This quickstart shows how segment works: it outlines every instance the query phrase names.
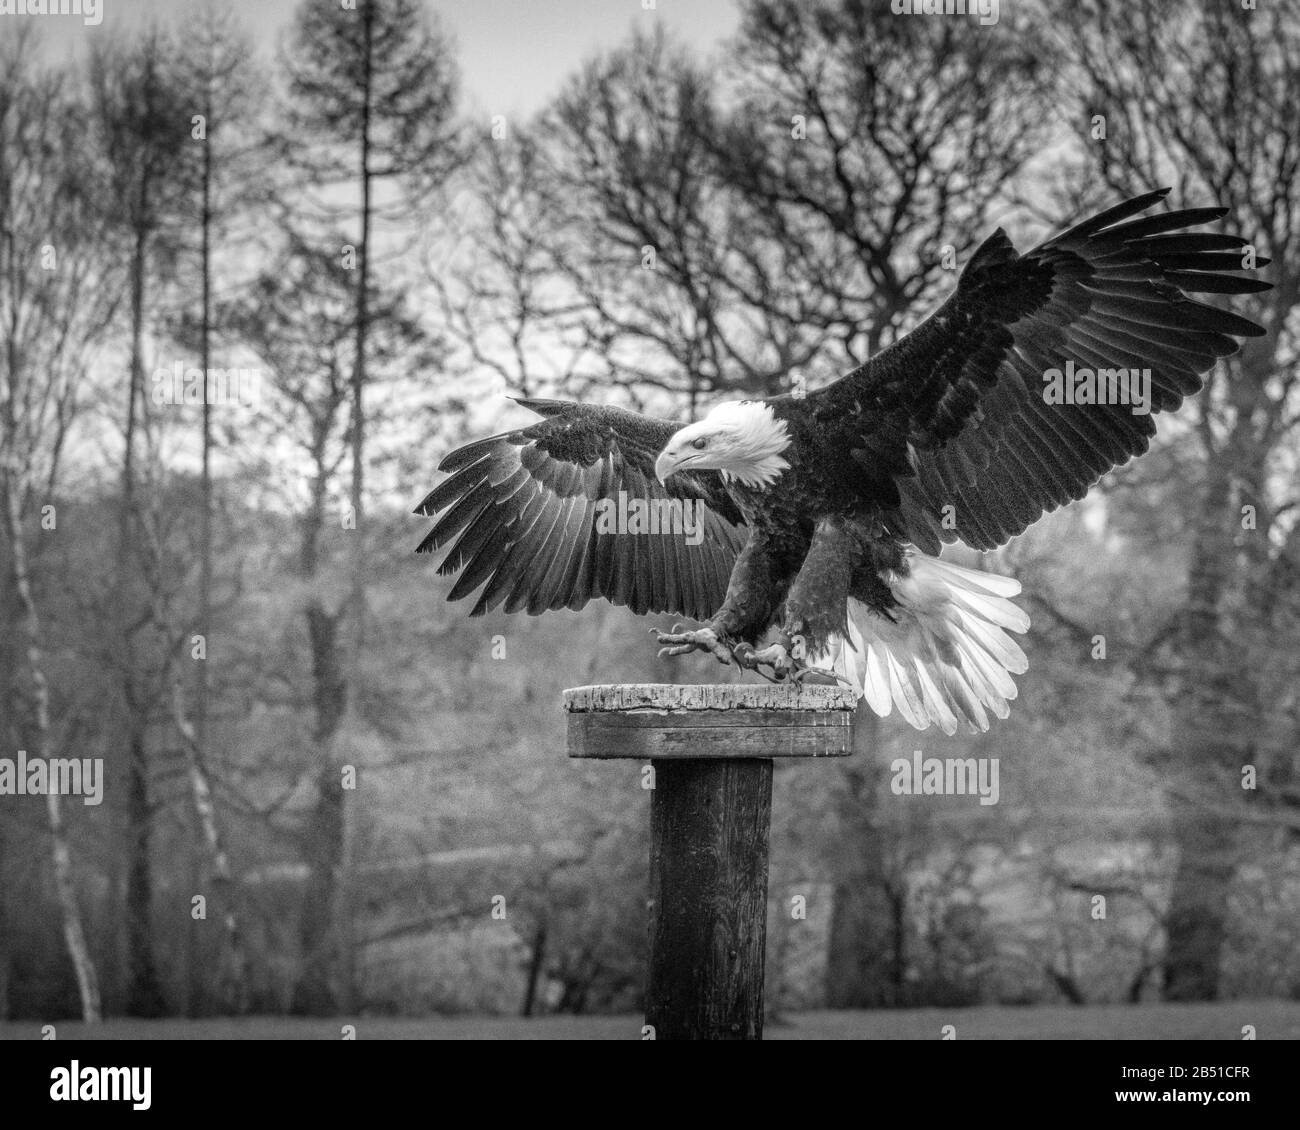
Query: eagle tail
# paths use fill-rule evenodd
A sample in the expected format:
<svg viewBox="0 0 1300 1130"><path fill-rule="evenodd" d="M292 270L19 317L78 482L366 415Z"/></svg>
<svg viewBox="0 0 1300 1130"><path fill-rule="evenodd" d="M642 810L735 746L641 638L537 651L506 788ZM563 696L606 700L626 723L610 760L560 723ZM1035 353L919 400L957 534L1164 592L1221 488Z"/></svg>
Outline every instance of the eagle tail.
<svg viewBox="0 0 1300 1130"><path fill-rule="evenodd" d="M1026 632L1030 617L1011 600L1022 588L1014 579L973 570L913 550L908 553L908 571L885 577L898 604L893 622L871 611L865 603L849 598L848 636L832 639L825 653L812 659L813 665L826 668L855 685L878 716L889 716L894 705L912 726L922 731L934 723L951 736L963 721L973 733L989 730L989 713L1005 719L1018 692L1011 676L1027 670L1027 657L1008 632Z"/></svg>

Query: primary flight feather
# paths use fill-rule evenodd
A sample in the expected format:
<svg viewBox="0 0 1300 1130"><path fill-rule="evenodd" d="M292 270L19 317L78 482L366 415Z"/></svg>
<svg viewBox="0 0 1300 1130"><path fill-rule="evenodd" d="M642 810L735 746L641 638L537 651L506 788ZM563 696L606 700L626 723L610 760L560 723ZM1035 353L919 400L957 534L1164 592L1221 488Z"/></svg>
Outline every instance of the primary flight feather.
<svg viewBox="0 0 1300 1130"><path fill-rule="evenodd" d="M1221 207L1139 215L1169 194L1164 188L1120 203L1021 255L1000 228L976 250L947 300L911 332L841 379L814 393L726 402L687 427L622 410L559 401L521 400L543 418L535 424L463 446L442 460L449 475L416 510L439 519L418 551L448 550L438 572L458 575L450 600L480 592L471 612L580 608L595 596L646 612L678 613L707 624L699 630L659 634L668 654L704 649L724 660L802 678L819 671L853 684L882 717L895 708L916 728L987 730L990 716L1005 717L1027 660L1013 637L1030 623L1014 602L1019 582L939 560L942 543L960 541L981 551L1000 547L1046 513L1083 496L1106 471L1147 450L1157 414L1173 410L1201 388L1203 374L1261 326L1187 295L1261 292L1270 285L1242 274L1242 238L1185 230L1223 217ZM776 642L758 646L774 627Z"/></svg>

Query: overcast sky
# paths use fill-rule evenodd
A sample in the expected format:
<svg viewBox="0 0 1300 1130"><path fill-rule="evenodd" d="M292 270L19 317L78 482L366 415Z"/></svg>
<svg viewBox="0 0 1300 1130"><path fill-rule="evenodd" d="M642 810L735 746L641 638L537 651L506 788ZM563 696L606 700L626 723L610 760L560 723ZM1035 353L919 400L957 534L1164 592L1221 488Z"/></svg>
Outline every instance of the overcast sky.
<svg viewBox="0 0 1300 1130"><path fill-rule="evenodd" d="M575 66L593 53L620 43L635 25L650 26L657 18L704 53L735 28L738 19L734 0L654 0L655 10L643 11L642 0L431 0L431 6L456 38L468 103L490 114L527 115L545 103ZM100 0L104 19L98 27L89 27L77 16L6 16L0 23L19 19L40 20L49 51L77 50L93 37L116 28L128 29L146 18L184 12L196 0ZM300 0L231 0L231 6L265 52L278 42ZM307 2L337 4L340 0L307 0Z"/></svg>

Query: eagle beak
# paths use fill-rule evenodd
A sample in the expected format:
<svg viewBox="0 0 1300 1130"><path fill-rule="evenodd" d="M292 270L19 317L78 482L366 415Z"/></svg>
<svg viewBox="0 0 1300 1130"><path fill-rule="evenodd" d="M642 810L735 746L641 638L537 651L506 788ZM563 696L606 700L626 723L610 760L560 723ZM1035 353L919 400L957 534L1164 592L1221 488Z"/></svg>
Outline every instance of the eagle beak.
<svg viewBox="0 0 1300 1130"><path fill-rule="evenodd" d="M661 484L666 483L666 479L677 469L677 460L666 450L658 456L655 465L655 471L656 477Z"/></svg>

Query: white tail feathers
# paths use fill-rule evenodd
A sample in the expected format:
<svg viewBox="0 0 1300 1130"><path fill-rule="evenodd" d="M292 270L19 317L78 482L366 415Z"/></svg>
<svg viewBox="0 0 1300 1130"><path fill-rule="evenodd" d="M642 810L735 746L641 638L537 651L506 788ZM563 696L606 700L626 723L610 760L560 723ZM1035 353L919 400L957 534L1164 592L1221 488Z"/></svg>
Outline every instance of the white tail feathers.
<svg viewBox="0 0 1300 1130"><path fill-rule="evenodd" d="M1023 651L1007 632L1026 632L1030 618L1009 599L1022 591L1016 580L958 566L915 551L908 551L909 575L891 574L886 578L898 605L892 622L853 598L848 601L848 639L833 637L825 653L809 659L813 666L831 670L857 687L878 716L888 716L894 704L913 727L922 731L934 723L950 736L964 720L973 733L989 730L989 713L1005 719L1018 692L1011 676L1025 672L1028 665Z"/></svg>

